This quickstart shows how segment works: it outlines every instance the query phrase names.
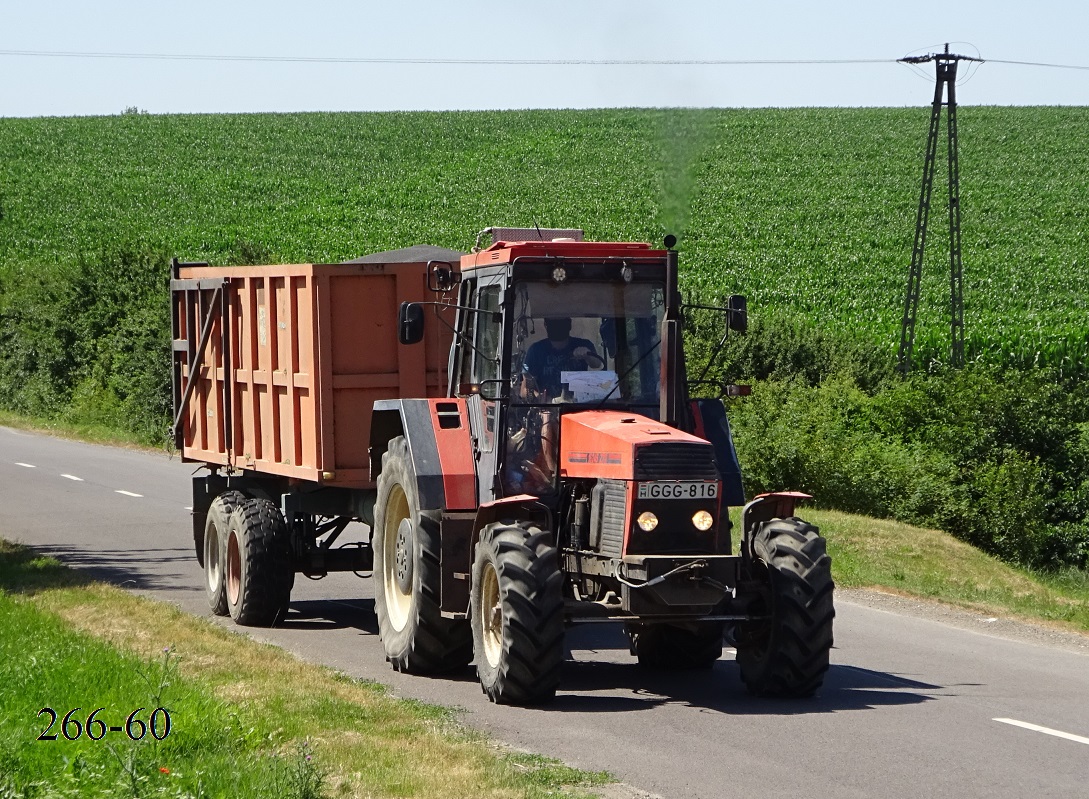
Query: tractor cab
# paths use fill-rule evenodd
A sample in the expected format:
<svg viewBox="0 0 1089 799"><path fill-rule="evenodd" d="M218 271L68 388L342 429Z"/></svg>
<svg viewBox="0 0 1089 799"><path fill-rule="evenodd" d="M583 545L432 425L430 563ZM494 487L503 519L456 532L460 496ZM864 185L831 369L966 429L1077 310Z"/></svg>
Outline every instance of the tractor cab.
<svg viewBox="0 0 1089 799"><path fill-rule="evenodd" d="M482 503L518 493L546 497L557 494L560 416L582 410L610 409L658 419L660 402L661 331L666 295L664 253L643 245L570 242L499 242L462 260L450 379L451 395L467 398L471 418L481 432L475 444Z"/></svg>

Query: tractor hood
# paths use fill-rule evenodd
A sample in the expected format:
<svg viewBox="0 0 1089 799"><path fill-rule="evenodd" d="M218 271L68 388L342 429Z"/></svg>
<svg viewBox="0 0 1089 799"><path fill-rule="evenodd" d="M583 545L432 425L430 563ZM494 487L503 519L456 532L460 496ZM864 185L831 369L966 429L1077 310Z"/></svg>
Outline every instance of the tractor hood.
<svg viewBox="0 0 1089 799"><path fill-rule="evenodd" d="M633 480L720 480L714 460L713 447L707 441L638 414L612 410L574 412L561 417L559 470L562 477Z"/></svg>

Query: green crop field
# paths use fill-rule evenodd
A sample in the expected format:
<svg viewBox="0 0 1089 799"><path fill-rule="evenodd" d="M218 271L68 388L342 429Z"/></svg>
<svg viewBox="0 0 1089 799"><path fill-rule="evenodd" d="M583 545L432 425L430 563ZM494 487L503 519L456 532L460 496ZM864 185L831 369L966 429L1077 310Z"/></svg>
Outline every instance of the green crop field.
<svg viewBox="0 0 1089 799"><path fill-rule="evenodd" d="M944 160L939 158L915 349L917 372L904 381L893 378L930 108L907 109L653 110L163 116L136 114L102 118L0 119L0 411L147 443L163 443L170 416L168 258L218 263L331 262L425 242L467 251L479 230L491 225L578 226L596 239L661 241L666 232L679 235L683 285L690 299L709 302L733 292L749 295L750 334L731 338L711 377L756 382L753 395L730 408L748 491L793 488L814 492L823 506L940 528L1007 560L1045 568L1089 565L1089 186L1089 108L962 107L959 116L966 342L971 368L957 372L941 367L948 348L948 261ZM685 339L693 375L702 370L722 322L692 315Z"/></svg>
<svg viewBox="0 0 1089 799"><path fill-rule="evenodd" d="M124 115L110 118L0 119L0 279L22 269L41 270L107 250L145 246L187 259L226 262L254 253L284 261L333 261L422 242L468 249L477 230L492 224L583 226L592 238L660 240L667 231L679 233L688 289L706 300L727 292L747 292L754 317L793 317L835 335L861 338L895 357L929 110L922 109L658 110L179 116ZM1089 108L960 108L966 338L971 356L1002 364L1082 367L1089 359L1089 239L1086 234L1089 199ZM942 167L940 162L918 330L919 358L940 354L946 346L948 280Z"/></svg>

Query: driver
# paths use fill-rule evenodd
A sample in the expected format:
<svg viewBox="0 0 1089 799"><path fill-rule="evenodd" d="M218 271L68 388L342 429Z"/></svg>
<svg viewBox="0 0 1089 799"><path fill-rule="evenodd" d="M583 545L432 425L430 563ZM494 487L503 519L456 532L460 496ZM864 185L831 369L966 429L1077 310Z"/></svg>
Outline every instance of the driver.
<svg viewBox="0 0 1089 799"><path fill-rule="evenodd" d="M605 362L597 353L591 341L570 335L572 322L570 317L554 317L543 320L547 337L532 344L526 353L523 370L534 378L538 391L544 392L550 400L562 394L561 371L585 371L591 368L599 369L604 367Z"/></svg>

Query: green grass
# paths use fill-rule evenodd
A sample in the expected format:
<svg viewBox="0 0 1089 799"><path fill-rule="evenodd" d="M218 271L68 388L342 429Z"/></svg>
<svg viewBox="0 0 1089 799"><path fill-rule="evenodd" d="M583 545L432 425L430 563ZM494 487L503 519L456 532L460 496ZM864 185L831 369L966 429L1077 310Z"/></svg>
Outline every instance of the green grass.
<svg viewBox="0 0 1089 799"><path fill-rule="evenodd" d="M864 338L895 354L922 164L928 111L919 109L646 110L153 116L0 120L0 275L52 267L107 248L148 246L188 258L231 263L258 252L283 261L333 261L422 242L468 249L476 230L491 224L579 225L598 238L660 240L665 231L680 232L687 287L704 298L735 291L749 294L753 315L800 318L840 336ZM1089 186L1081 177L1089 168L1089 108L961 108L960 129L967 340L973 356L1018 365L1085 363L1089 341L1084 319L1089 306ZM947 277L939 184L917 333L921 358L945 350Z"/></svg>
<svg viewBox="0 0 1089 799"><path fill-rule="evenodd" d="M577 771L548 758L502 752L482 736L457 726L449 709L391 698L382 685L353 680L320 667L306 665L275 647L258 644L165 605L126 594L119 589L87 581L78 573L25 547L0 542L0 657L4 678L0 683L0 797L72 796L277 797L508 797L583 796L610 779L606 774ZM51 731L59 733L64 713L79 707L73 718L84 724L93 710L110 725L121 725L136 708L147 708L138 717L146 722L152 709L168 707L173 727L161 742L147 735L138 743L112 732L96 742L68 727L73 740L37 741L50 720L38 710L51 706L61 717Z"/></svg>
<svg viewBox="0 0 1089 799"><path fill-rule="evenodd" d="M149 447L146 440L115 425L82 421L27 416L0 409L0 426L103 445L137 448L162 452L163 446Z"/></svg>
<svg viewBox="0 0 1089 799"><path fill-rule="evenodd" d="M816 524L827 539L837 586L884 589L993 613L1053 624L1089 634L1089 572L1071 569L1056 573L1040 573L1014 568L942 532L833 511L800 508L799 515Z"/></svg>
<svg viewBox="0 0 1089 799"><path fill-rule="evenodd" d="M0 795L131 796L233 795L238 797L309 796L306 791L283 791L298 774L305 782L320 784L319 762L298 756L285 737L273 733L267 720L218 700L207 690L176 675L176 661L169 651L148 660L120 651L88 635L74 632L58 618L0 592L0 662L4 663L5 678L0 684ZM132 713L131 737L97 725L124 726ZM168 710L171 724L168 732L156 708ZM156 713L155 734L141 728ZM40 572L43 565L30 560L26 567ZM46 707L56 711L55 724L48 713L39 712ZM48 731L56 740L37 740Z"/></svg>

